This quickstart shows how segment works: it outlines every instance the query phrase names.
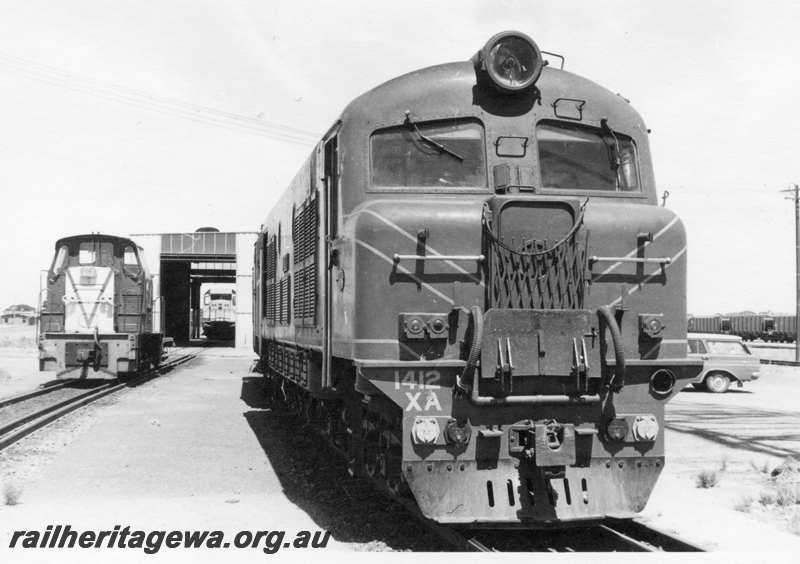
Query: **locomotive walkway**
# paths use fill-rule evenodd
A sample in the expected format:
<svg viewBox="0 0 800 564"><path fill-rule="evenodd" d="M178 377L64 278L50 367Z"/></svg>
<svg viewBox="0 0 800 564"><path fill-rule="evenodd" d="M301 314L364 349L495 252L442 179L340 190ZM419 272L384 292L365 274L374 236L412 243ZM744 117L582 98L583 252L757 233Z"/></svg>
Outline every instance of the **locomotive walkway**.
<svg viewBox="0 0 800 564"><path fill-rule="evenodd" d="M144 530L223 530L232 537L240 530L285 530L290 541L298 530L318 531L323 528L286 498L278 476L247 419L248 413L261 411L253 388L246 385L258 375L249 373L254 355L243 355L231 349L204 349L190 366L178 368L167 376L126 392L82 416L90 422L79 424L66 445L52 456L33 479L24 484L19 506L0 506L0 559L9 542L10 528L44 530L48 524L70 524L74 530L109 530L118 524ZM140 550L123 551L134 561L143 557ZM253 557L266 557L260 549L249 549ZM331 539L326 550L343 546ZM19 442L18 447L34 450L35 446ZM225 551L225 559L242 551ZM180 557L201 556L199 550ZM84 549L74 556L87 556Z"/></svg>

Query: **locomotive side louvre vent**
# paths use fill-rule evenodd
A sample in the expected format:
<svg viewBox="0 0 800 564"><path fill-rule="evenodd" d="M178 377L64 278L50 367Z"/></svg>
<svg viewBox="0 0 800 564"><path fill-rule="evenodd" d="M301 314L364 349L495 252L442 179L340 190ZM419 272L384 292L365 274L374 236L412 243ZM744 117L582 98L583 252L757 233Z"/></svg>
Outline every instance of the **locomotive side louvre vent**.
<svg viewBox="0 0 800 564"><path fill-rule="evenodd" d="M265 306L265 317L269 325L274 325L276 321L276 292L277 250L276 237L272 235L266 247L264 300Z"/></svg>
<svg viewBox="0 0 800 564"><path fill-rule="evenodd" d="M303 205L299 212L293 214L292 223L292 235L294 247L293 257L294 269L294 325L312 327L316 325L316 321L318 262L317 257L319 226L316 197L310 197Z"/></svg>
<svg viewBox="0 0 800 564"><path fill-rule="evenodd" d="M279 298L277 304L276 321L283 325L289 324L291 312L290 313L291 276L287 275L278 282L278 294Z"/></svg>
<svg viewBox="0 0 800 564"><path fill-rule="evenodd" d="M496 234L490 218L484 213L483 226L485 254L489 257L490 283L487 288L491 307L511 309L583 309L586 281L586 251L588 244L588 234L582 227L582 213L578 216L573 225L562 237L557 235L550 240L526 237L519 240L505 240Z"/></svg>

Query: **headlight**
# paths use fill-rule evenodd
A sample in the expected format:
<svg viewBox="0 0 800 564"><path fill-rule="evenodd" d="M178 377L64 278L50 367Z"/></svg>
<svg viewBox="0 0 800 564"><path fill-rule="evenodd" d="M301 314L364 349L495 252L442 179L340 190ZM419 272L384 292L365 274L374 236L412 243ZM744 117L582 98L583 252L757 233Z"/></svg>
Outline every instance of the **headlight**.
<svg viewBox="0 0 800 564"><path fill-rule="evenodd" d="M437 419L432 417L416 417L411 432L415 444L435 444L440 434L440 428Z"/></svg>
<svg viewBox="0 0 800 564"><path fill-rule="evenodd" d="M483 48L480 55L482 66L496 86L502 90L510 92L516 92L526 89L535 83L543 69L543 62L540 50L533 40L523 33L511 31L506 31L493 36Z"/></svg>
<svg viewBox="0 0 800 564"><path fill-rule="evenodd" d="M642 415L635 418L633 426L633 432L634 438L638 441L654 441L658 435L659 427L656 417L653 415Z"/></svg>

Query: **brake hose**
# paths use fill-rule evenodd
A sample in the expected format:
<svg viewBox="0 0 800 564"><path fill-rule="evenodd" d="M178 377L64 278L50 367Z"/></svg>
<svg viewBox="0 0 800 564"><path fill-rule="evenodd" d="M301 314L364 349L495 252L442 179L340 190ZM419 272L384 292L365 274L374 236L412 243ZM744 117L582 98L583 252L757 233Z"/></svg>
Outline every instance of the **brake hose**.
<svg viewBox="0 0 800 564"><path fill-rule="evenodd" d="M472 338L463 376L463 381L469 381L476 367L481 350L481 344L483 337L483 316L480 306L473 306L469 309L473 320Z"/></svg>
<svg viewBox="0 0 800 564"><path fill-rule="evenodd" d="M597 309L598 317L605 322L605 326L610 330L613 344L615 359L615 363L614 376L609 384L612 389L619 390L624 386L625 368L625 362L624 351L622 345L622 339L619 326L613 314L608 306L603 306Z"/></svg>

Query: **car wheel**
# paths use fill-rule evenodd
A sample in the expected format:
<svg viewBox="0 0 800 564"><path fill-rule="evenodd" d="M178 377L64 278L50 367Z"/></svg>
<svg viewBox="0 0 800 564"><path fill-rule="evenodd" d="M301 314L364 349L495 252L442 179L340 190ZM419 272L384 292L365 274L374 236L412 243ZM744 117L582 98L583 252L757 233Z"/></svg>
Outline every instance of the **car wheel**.
<svg viewBox="0 0 800 564"><path fill-rule="evenodd" d="M704 380L705 386L710 392L717 393L723 393L727 391L730 385L730 381L728 377L721 373L711 373Z"/></svg>

